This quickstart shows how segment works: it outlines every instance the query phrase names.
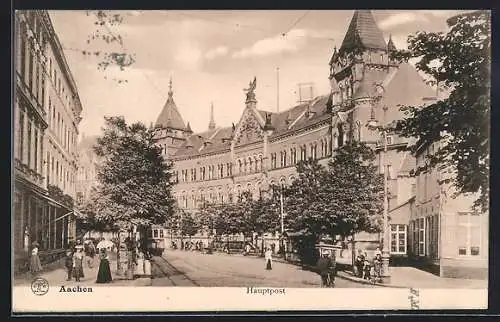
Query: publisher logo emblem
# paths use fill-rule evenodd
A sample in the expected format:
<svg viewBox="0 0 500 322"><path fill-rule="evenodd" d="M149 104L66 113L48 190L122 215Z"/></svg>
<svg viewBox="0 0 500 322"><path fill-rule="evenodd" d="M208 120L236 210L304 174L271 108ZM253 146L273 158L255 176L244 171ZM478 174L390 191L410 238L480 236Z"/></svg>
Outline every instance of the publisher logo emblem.
<svg viewBox="0 0 500 322"><path fill-rule="evenodd" d="M32 292L36 295L44 295L48 292L49 288L49 284L47 280L43 278L39 277L38 277L32 280L31 287Z"/></svg>

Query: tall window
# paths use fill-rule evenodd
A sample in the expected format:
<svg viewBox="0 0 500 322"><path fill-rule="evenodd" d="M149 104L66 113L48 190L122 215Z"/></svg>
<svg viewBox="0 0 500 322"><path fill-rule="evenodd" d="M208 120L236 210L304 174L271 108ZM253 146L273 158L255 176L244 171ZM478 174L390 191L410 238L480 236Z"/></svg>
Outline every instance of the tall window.
<svg viewBox="0 0 500 322"><path fill-rule="evenodd" d="M271 168L274 168L272 169L276 168L276 163L277 159L276 161L277 156L276 153L272 153L271 156Z"/></svg>
<svg viewBox="0 0 500 322"><path fill-rule="evenodd" d="M290 150L290 154L291 164L294 165L298 162L297 161L296 148L291 148Z"/></svg>
<svg viewBox="0 0 500 322"><path fill-rule="evenodd" d="M231 176L231 165L232 164L228 163L226 165L226 170L227 176Z"/></svg>
<svg viewBox="0 0 500 322"><path fill-rule="evenodd" d="M24 162L23 150L24 146L24 137L23 133L24 129L24 119L25 121L24 111L20 109L19 114L18 134L18 145L19 143L18 150L18 155L21 162Z"/></svg>
<svg viewBox="0 0 500 322"><path fill-rule="evenodd" d="M34 69L35 67L34 82L32 92L38 102L39 96L39 79L40 75L39 72L40 70L38 62L37 56L34 56L35 62Z"/></svg>
<svg viewBox="0 0 500 322"><path fill-rule="evenodd" d="M25 82L26 74L25 76L26 70L26 28L24 23L21 24L20 37L20 63L19 61L20 67L20 71L21 77L24 83L27 83Z"/></svg>
<svg viewBox="0 0 500 322"><path fill-rule="evenodd" d="M38 145L38 131L36 127L34 130L34 170L37 171L38 171L38 150L39 152Z"/></svg>
<svg viewBox="0 0 500 322"><path fill-rule="evenodd" d="M404 225L395 224L391 225L391 238L390 242L391 248L391 254L406 254L407 250L407 227L408 226Z"/></svg>
<svg viewBox="0 0 500 322"><path fill-rule="evenodd" d="M457 217L458 225L456 236L458 248L458 255L463 256L476 256L480 255L481 231L481 217L478 213L464 212L459 212Z"/></svg>
<svg viewBox="0 0 500 322"><path fill-rule="evenodd" d="M342 124L338 124L337 129L338 129L337 146L340 147L344 145L344 131L343 126Z"/></svg>
<svg viewBox="0 0 500 322"><path fill-rule="evenodd" d="M31 166L31 156L32 150L31 146L32 140L31 136L32 132L32 125L30 120L28 120L27 135L27 163L30 168Z"/></svg>
<svg viewBox="0 0 500 322"><path fill-rule="evenodd" d="M312 159L316 159L317 157L317 146L315 142L313 145L312 143L310 148L311 150L311 157Z"/></svg>
<svg viewBox="0 0 500 322"><path fill-rule="evenodd" d="M31 48L29 48L29 53L28 58L29 56L28 75L28 86L32 92L33 89L33 62L34 64L33 59L34 59L31 51Z"/></svg>
<svg viewBox="0 0 500 322"><path fill-rule="evenodd" d="M305 146L301 146L300 148L300 152L301 156L300 156L302 161L305 161L307 157L306 148Z"/></svg>
<svg viewBox="0 0 500 322"><path fill-rule="evenodd" d="M224 164L220 164L219 175L220 178L223 178L224 176Z"/></svg>
<svg viewBox="0 0 500 322"><path fill-rule="evenodd" d="M418 255L421 256L425 256L425 223L424 218L419 218L418 220L417 218L418 226L417 224L418 232Z"/></svg>

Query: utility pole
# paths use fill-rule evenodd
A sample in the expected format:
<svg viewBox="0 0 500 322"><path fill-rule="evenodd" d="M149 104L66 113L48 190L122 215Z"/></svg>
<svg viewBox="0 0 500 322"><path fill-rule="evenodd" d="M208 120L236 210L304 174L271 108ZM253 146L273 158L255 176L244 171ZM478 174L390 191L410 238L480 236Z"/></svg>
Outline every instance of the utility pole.
<svg viewBox="0 0 500 322"><path fill-rule="evenodd" d="M279 113L279 67L276 68L277 74L277 113Z"/></svg>

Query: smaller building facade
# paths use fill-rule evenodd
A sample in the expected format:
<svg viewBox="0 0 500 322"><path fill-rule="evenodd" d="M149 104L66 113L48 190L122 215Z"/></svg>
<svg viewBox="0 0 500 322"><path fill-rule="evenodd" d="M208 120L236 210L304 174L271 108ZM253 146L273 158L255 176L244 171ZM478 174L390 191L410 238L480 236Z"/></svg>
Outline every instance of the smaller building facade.
<svg viewBox="0 0 500 322"><path fill-rule="evenodd" d="M483 279L488 279L488 214L472 210L473 203L477 196L473 195L458 194L453 185L442 181L454 175L454 173L434 168L424 172L419 173L417 177L417 186L415 198L415 203L410 215L408 243L410 256L418 263L424 265L432 271L442 277L449 277ZM425 165L428 156L438 152L444 141L421 144L416 154L418 168Z"/></svg>

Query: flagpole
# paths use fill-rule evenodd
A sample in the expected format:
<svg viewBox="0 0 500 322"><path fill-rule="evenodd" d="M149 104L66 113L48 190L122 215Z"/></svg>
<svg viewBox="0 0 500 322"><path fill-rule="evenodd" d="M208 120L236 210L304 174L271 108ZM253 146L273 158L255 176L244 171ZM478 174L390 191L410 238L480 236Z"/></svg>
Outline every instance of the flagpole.
<svg viewBox="0 0 500 322"><path fill-rule="evenodd" d="M276 68L277 74L277 113L279 113L279 67Z"/></svg>

